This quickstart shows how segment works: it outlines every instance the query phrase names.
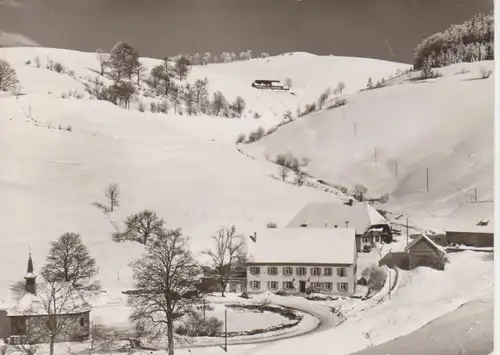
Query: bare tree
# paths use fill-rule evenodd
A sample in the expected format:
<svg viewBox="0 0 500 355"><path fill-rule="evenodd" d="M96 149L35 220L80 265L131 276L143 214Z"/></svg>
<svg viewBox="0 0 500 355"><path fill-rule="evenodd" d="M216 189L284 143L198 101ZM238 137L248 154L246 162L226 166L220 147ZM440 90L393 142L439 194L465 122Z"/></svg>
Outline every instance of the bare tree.
<svg viewBox="0 0 500 355"><path fill-rule="evenodd" d="M201 269L195 262L188 248L187 239L182 234L180 229L163 231L151 244L147 246L145 255L132 263L135 285L138 292L129 295L129 303L133 309L130 320L138 324L154 336L158 337L166 331L167 337L168 355L174 355L174 325L183 318L185 314L193 310L194 305L200 302L197 297L186 297L187 293L195 288L198 279L201 274Z"/></svg>
<svg viewBox="0 0 500 355"><path fill-rule="evenodd" d="M45 279L52 283L56 282L69 284L75 290L95 293L100 290L100 286L99 281L95 280L97 273L96 261L91 256L87 247L82 243L81 236L75 233L65 233L56 241L51 243L51 248L47 257L46 263L42 269L42 274Z"/></svg>
<svg viewBox="0 0 500 355"><path fill-rule="evenodd" d="M176 61L175 66L175 70L180 80L184 80L187 77L191 63L187 57L185 56L180 56Z"/></svg>
<svg viewBox="0 0 500 355"><path fill-rule="evenodd" d="M283 182L284 181L285 181L288 175L288 168L280 165L279 168L279 175Z"/></svg>
<svg viewBox="0 0 500 355"><path fill-rule="evenodd" d="M236 229L234 225L229 228L221 228L212 239L214 244L212 249L202 252L211 258L211 266L214 270L222 289L221 294L224 298L224 292L231 276L233 276L237 265L241 261L244 254L244 241L242 237L236 234Z"/></svg>
<svg viewBox="0 0 500 355"><path fill-rule="evenodd" d="M16 72L6 60L0 59L0 91L14 91L18 82Z"/></svg>
<svg viewBox="0 0 500 355"><path fill-rule="evenodd" d="M120 204L120 191L118 185L115 183L111 183L107 188L105 192L105 195L108 200L109 204L109 208L110 212L113 212L115 208L119 206Z"/></svg>
<svg viewBox="0 0 500 355"><path fill-rule="evenodd" d="M365 196L368 191L368 189L364 186L360 184L358 184L354 186L352 193L353 197L360 202L364 201Z"/></svg>
<svg viewBox="0 0 500 355"><path fill-rule="evenodd" d="M141 80L143 80L146 76L147 69L139 62L138 65L133 68L133 74L136 75L136 82L137 86L140 86Z"/></svg>
<svg viewBox="0 0 500 355"><path fill-rule="evenodd" d="M145 245L152 239L154 239L163 234L164 220L158 217L156 213L145 209L144 211L128 216L125 222L126 228L125 232L117 232L113 234L113 240L117 242L128 241L134 241Z"/></svg>
<svg viewBox="0 0 500 355"><path fill-rule="evenodd" d="M298 169L295 173L295 184L299 187L303 186L305 181L305 173L299 170Z"/></svg>
<svg viewBox="0 0 500 355"><path fill-rule="evenodd" d="M242 114L245 109L246 105L246 103L244 99L242 97L238 96L237 96L232 106L233 110L237 113L240 118Z"/></svg>
<svg viewBox="0 0 500 355"><path fill-rule="evenodd" d="M108 66L109 60L109 54L105 53L104 52L102 49L98 49L97 48L96 53L100 68L100 75L103 76L105 72L106 67Z"/></svg>
<svg viewBox="0 0 500 355"><path fill-rule="evenodd" d="M346 86L346 84L342 81L337 84L337 91L338 91L341 96Z"/></svg>

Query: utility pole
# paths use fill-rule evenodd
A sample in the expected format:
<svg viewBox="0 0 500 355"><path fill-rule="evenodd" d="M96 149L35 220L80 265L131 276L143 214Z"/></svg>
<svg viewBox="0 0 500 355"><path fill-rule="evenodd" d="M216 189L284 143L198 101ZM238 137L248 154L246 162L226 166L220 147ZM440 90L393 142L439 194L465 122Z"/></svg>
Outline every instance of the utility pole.
<svg viewBox="0 0 500 355"><path fill-rule="evenodd" d="M225 331L225 338L224 347L222 347L225 353L226 352L227 354L227 307L225 310L225 319L224 323Z"/></svg>
<svg viewBox="0 0 500 355"><path fill-rule="evenodd" d="M342 108L342 123L345 123L345 115L344 108Z"/></svg>
<svg viewBox="0 0 500 355"><path fill-rule="evenodd" d="M377 162L377 149L375 145L374 150L374 161L376 165Z"/></svg>
<svg viewBox="0 0 500 355"><path fill-rule="evenodd" d="M398 162L396 159L395 166L396 180L398 180Z"/></svg>
<svg viewBox="0 0 500 355"><path fill-rule="evenodd" d="M227 352L227 307L225 310L225 352Z"/></svg>
<svg viewBox="0 0 500 355"><path fill-rule="evenodd" d="M407 247L409 243L409 229L408 220L408 216L406 219L406 226L407 242Z"/></svg>
<svg viewBox="0 0 500 355"><path fill-rule="evenodd" d="M389 294L389 300L391 300L391 290L392 286L391 275L391 270L392 269L388 268L389 278L389 291L388 296Z"/></svg>
<svg viewBox="0 0 500 355"><path fill-rule="evenodd" d="M203 300L203 318L205 322L206 319L206 302L204 298Z"/></svg>
<svg viewBox="0 0 500 355"><path fill-rule="evenodd" d="M475 186L474 191L474 202L477 202L477 189Z"/></svg>
<svg viewBox="0 0 500 355"><path fill-rule="evenodd" d="M426 168L426 184L427 194L429 191L429 170L430 169Z"/></svg>
<svg viewBox="0 0 500 355"><path fill-rule="evenodd" d="M354 137L357 137L357 127L356 122L353 123L354 133Z"/></svg>

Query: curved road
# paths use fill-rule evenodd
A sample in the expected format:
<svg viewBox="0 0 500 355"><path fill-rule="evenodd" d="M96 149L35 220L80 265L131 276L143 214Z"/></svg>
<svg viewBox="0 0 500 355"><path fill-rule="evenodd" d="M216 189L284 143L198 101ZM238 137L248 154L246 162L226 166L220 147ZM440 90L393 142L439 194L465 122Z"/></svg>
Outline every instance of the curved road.
<svg viewBox="0 0 500 355"><path fill-rule="evenodd" d="M329 329L336 326L338 324L338 320L330 311L327 307L316 305L311 305L306 309L302 307L286 305L285 303L280 302L280 304L272 303L274 305L285 306L313 317L314 324L310 327L302 329L300 327L300 322L298 326L299 329L282 334L276 335L270 335L260 338L228 338L228 345L247 345L273 342L279 340L298 337ZM181 344L175 348L184 349L210 347L224 346L224 339L215 341L212 340L205 343ZM307 321L305 316L304 318L302 321Z"/></svg>
<svg viewBox="0 0 500 355"><path fill-rule="evenodd" d="M400 354L409 355L439 355L462 354L487 355L493 353L493 321L494 313L493 298L472 301L465 304L456 310L436 319L413 333L373 347L351 354L352 355L396 355Z"/></svg>

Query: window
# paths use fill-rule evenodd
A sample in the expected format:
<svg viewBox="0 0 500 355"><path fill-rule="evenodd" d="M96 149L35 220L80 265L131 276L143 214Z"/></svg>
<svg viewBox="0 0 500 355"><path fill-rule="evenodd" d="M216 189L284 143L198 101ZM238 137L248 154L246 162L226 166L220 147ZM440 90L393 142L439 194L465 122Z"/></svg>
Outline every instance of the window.
<svg viewBox="0 0 500 355"><path fill-rule="evenodd" d="M324 283L324 286L325 290L330 291L332 290L332 284L333 283L328 282Z"/></svg>
<svg viewBox="0 0 500 355"><path fill-rule="evenodd" d="M283 289L288 290L294 289L294 287L293 282L287 281L288 282L283 282Z"/></svg>
<svg viewBox="0 0 500 355"><path fill-rule="evenodd" d="M260 267L250 267L250 273L253 275L260 275Z"/></svg>
<svg viewBox="0 0 500 355"><path fill-rule="evenodd" d="M297 267L296 272L296 273L298 276L302 276L306 275L306 268L302 267Z"/></svg>
<svg viewBox="0 0 500 355"><path fill-rule="evenodd" d="M278 275L278 271L277 267L268 267L267 270L268 275Z"/></svg>
<svg viewBox="0 0 500 355"><path fill-rule="evenodd" d="M81 327L84 327L85 323L85 319L83 317L81 318L80 319L79 323Z"/></svg>
<svg viewBox="0 0 500 355"><path fill-rule="evenodd" d="M347 291L348 289L348 284L346 283L337 283L337 287L338 291Z"/></svg>
<svg viewBox="0 0 500 355"><path fill-rule="evenodd" d="M278 288L278 282L274 281L268 281L268 289L273 290L279 289Z"/></svg>
<svg viewBox="0 0 500 355"><path fill-rule="evenodd" d="M347 274L346 269L342 267L341 268L337 268L337 276L341 277L345 277Z"/></svg>
<svg viewBox="0 0 500 355"><path fill-rule="evenodd" d="M320 290L322 286L322 283L320 282L313 282L312 284L312 288L316 290Z"/></svg>
<svg viewBox="0 0 500 355"><path fill-rule="evenodd" d="M367 237L363 237L363 241L364 243L368 243L369 242L369 238Z"/></svg>
<svg viewBox="0 0 500 355"><path fill-rule="evenodd" d="M375 241L378 242L380 241L380 237L378 234L375 238Z"/></svg>
<svg viewBox="0 0 500 355"><path fill-rule="evenodd" d="M291 267L284 267L283 270L283 275L288 276L294 275L293 274L293 268Z"/></svg>
<svg viewBox="0 0 500 355"><path fill-rule="evenodd" d="M327 267L329 268L324 268L324 276L332 276L332 268L331 268Z"/></svg>
<svg viewBox="0 0 500 355"><path fill-rule="evenodd" d="M314 276L320 276L321 274L321 269L317 267L313 267L315 268L311 268L311 275Z"/></svg>
<svg viewBox="0 0 500 355"><path fill-rule="evenodd" d="M253 289L260 289L260 281L251 281L250 283L250 287Z"/></svg>

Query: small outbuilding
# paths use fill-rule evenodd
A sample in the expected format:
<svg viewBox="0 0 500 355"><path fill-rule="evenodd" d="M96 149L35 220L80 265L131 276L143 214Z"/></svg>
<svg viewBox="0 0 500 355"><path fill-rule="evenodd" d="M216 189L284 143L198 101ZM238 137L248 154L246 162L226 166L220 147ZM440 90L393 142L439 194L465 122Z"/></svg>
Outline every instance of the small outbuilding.
<svg viewBox="0 0 500 355"><path fill-rule="evenodd" d="M448 244L456 244L466 246L479 248L494 247L494 209L493 202L476 202L472 203L467 203L458 208L450 217L450 219L446 226L446 240Z"/></svg>
<svg viewBox="0 0 500 355"><path fill-rule="evenodd" d="M447 260L446 253L442 248L435 243L425 234L422 234L417 237L410 243L406 246L404 251L408 258L408 266L410 270L420 266L425 266L434 268L440 270L444 269L444 266Z"/></svg>

